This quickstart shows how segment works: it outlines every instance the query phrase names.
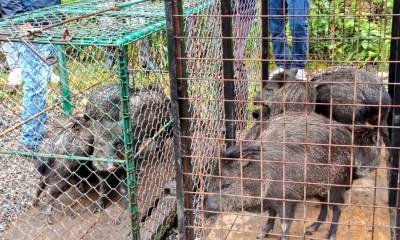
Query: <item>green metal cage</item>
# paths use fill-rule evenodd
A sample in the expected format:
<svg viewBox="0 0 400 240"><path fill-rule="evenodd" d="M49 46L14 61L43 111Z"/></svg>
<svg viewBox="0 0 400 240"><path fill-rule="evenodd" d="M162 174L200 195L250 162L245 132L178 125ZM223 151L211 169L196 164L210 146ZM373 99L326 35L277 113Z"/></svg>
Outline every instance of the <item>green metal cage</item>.
<svg viewBox="0 0 400 240"><path fill-rule="evenodd" d="M132 86L139 88L149 84L153 80L168 92L166 47L162 44L167 42L160 39L162 49L155 49L150 46L150 52L155 50L157 56L166 59L158 61L162 66L156 70L140 72L139 61L132 61L130 54L138 55L135 44L147 37L152 38L165 39L163 32L166 26L164 7L164 1L148 1L144 0L126 1L89 0L56 6L17 15L0 21L0 43L22 44L29 48L45 64L52 66L58 66L58 72L60 79L61 94L53 98L52 102L44 111L59 110L60 115L70 120L77 114L82 112L81 105L85 98L78 98L91 88L107 82L118 82L120 95L120 122L124 147L124 159L116 159L75 156L71 154L64 155L40 152L36 153L19 151L15 148L1 144L0 156L18 157L22 155L46 158L58 158L68 161L86 161L113 162L125 165L129 192L131 232L129 236L136 240L140 238L139 224L140 222L137 203L147 199L138 199L137 192L138 167L138 157L142 150L138 149L130 112L130 90ZM0 129L0 138L7 142L11 138L18 139L18 130L24 122L17 121L6 129ZM44 57L35 48L36 44L49 44L54 46L57 54L51 58ZM190 15L196 13L209 6L210 2L202 5L191 4L184 7L184 13ZM12 105L18 105L20 94L13 98L5 93L0 91L5 100L2 104L10 110ZM104 70L103 60L110 52L114 63L110 69ZM173 123L171 119L159 129L153 139L169 129ZM5 78L6 69L1 69L0 80ZM84 82L91 78L97 78L95 84ZM132 71L142 76L133 80ZM51 90L50 95L57 91L58 85ZM85 76L96 63L97 67ZM19 229L19 234L26 233L29 239L28 233ZM169 178L173 177L173 173L169 173ZM21 26L28 26L24 31ZM35 119L36 115L27 120ZM81 79L78 84L76 79ZM159 186L156 191L161 191ZM104 75L99 74L104 71ZM57 107L62 104L62 108ZM147 78L151 80L142 80Z"/></svg>

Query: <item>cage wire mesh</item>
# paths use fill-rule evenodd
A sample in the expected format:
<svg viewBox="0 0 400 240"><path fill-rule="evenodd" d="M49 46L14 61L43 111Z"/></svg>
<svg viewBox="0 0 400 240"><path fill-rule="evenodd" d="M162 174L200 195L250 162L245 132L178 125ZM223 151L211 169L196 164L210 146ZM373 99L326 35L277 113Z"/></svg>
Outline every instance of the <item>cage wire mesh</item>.
<svg viewBox="0 0 400 240"><path fill-rule="evenodd" d="M304 3L310 1L266 1L265 6L272 2L281 3L282 9L274 9L269 5L269 19L282 18L282 30L268 36L269 44L285 40L290 43L283 47L293 49L296 41L304 41L297 31L296 18L306 17L308 23L307 36L306 81L299 81L298 70L288 69L282 73L269 76L269 82L261 84L262 32L261 1L232 1L232 25L236 114L235 118L237 133L236 145L224 151L225 125L223 64L223 60L221 14L221 1L215 0L208 8L196 15L185 15L184 24L185 61L186 67L191 118L190 135L191 143L190 153L191 169L182 169L184 176L191 177L192 185L184 189L183 197L192 199L192 205L185 208L186 217L183 225L186 231L193 230L196 239L254 239L260 234L303 238L308 234L313 239L325 239L329 230L329 237L340 239L389 239L394 226L393 218L394 208L388 208L388 175L391 169L388 160L390 143L388 123L389 113L392 104L388 86L389 56L394 1L378 0L350 1L311 1L308 11L301 6L291 6L290 2ZM270 72L276 69L272 44L267 58ZM284 56L283 62L296 65L296 52L291 56ZM215 217L208 217L209 213L217 213ZM188 0L183 4L195 2ZM193 221L187 221L193 215Z"/></svg>
<svg viewBox="0 0 400 240"><path fill-rule="evenodd" d="M164 1L93 1L89 0L47 8L18 15L0 20L0 40L1 50L0 79L1 84L0 95L0 163L3 170L0 174L0 239L123 239L135 237L131 231L140 229L140 239L151 239L159 229L156 223L172 210L173 205L161 201L167 194L164 190L173 180L175 175L172 153L169 83L167 68L167 53L165 33ZM197 7L186 4L184 10L191 11ZM135 196L134 202L129 200L128 190Z"/></svg>

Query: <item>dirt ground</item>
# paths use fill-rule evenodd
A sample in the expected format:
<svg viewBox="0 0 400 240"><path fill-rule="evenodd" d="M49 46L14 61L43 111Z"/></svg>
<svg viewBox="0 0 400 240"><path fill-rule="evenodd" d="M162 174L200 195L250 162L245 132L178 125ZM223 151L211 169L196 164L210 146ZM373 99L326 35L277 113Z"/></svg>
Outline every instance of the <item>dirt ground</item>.
<svg viewBox="0 0 400 240"><path fill-rule="evenodd" d="M346 205L343 210L339 224L337 239L341 239L345 240L352 239L369 239L386 240L390 239L390 223L389 210L387 207L388 196L387 187L387 170L385 168L386 164L383 160L380 169L370 173L367 177L358 180L354 182L352 188L346 193ZM220 239L229 240L239 240L256 239L257 234L261 231L263 224L265 224L267 214L263 214L259 215L252 213L243 212L241 215L231 214L220 215L208 235L207 239L212 240ZM291 239L325 239L329 228L329 223L323 224L319 230L310 236L304 235L305 228L318 218L319 206L316 204L307 203L306 205L299 204L296 211L295 219L292 225L291 232ZM268 239L278 239L281 232L279 220L277 220L273 231ZM328 220L330 221L332 215L330 210Z"/></svg>

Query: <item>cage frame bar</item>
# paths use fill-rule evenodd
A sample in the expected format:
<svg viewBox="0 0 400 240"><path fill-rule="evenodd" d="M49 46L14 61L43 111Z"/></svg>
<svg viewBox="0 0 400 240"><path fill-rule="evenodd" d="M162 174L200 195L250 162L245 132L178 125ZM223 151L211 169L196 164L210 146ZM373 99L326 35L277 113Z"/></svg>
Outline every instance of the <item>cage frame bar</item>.
<svg viewBox="0 0 400 240"><path fill-rule="evenodd" d="M269 8L268 4L269 5L267 1L261 1L261 35L262 39L261 44L261 80L262 82L261 87L265 86L266 82L269 78L269 63L268 59L269 53L269 27L268 22L269 18L268 16Z"/></svg>
<svg viewBox="0 0 400 240"><path fill-rule="evenodd" d="M136 175L137 171L137 163L136 165L137 158L135 158L136 148L136 140L133 135L131 119L129 105L130 104L128 64L128 49L126 45L121 47L117 48L117 57L118 75L120 83L120 91L121 111L122 113L120 118L121 118L123 128L123 132L124 144L126 156L125 167L127 175L126 179L128 187L128 194L129 204L131 223L132 235L132 239L140 239L140 232L138 219L138 206L136 202L137 189L137 179Z"/></svg>
<svg viewBox="0 0 400 240"><path fill-rule="evenodd" d="M227 147L235 144L236 135L235 110L235 96L234 61L233 34L233 23L232 17L233 13L232 8L232 0L222 0L220 5L221 11L221 31L222 35L221 39L222 53L222 68L223 74L222 78L224 91L225 129L225 142Z"/></svg>
<svg viewBox="0 0 400 240"><path fill-rule="evenodd" d="M193 185L191 177L183 173L191 173L191 158L189 157L191 152L191 140L190 136L191 116L188 87L186 68L186 64L184 60L186 55L185 52L183 12L183 4L182 0L164 0L165 6L167 33L169 75L170 81L171 113L174 122L173 126L174 158L176 174L177 221L178 223L178 240L194 239L194 232L192 228L186 228L186 224L193 225L194 221L194 217L192 211L184 211L187 209L191 209L193 205L192 196L190 193L185 196L185 192L190 191Z"/></svg>
<svg viewBox="0 0 400 240"><path fill-rule="evenodd" d="M69 84L67 66L67 61L65 51L65 46L63 45L57 45L57 51L59 66L60 79L61 89L61 93L63 100L63 106L64 114L67 116L72 116L73 112L73 108L72 104L71 93L68 84Z"/></svg>
<svg viewBox="0 0 400 240"><path fill-rule="evenodd" d="M399 184L398 182L399 178L399 160L400 154L398 149L394 149L393 147L400 147L400 130L397 128L390 128L391 146L389 160L390 171L389 169L389 178L388 185L389 189L388 194L388 204L391 209L390 225L397 228L391 228L391 239L400 239L400 212L399 205L400 207ZM395 83L400 83L400 55L399 48L400 42L399 38L400 34L400 0L394 0L393 6L390 51L389 76L389 93L392 98L392 105L400 105L400 86ZM390 126L400 126L400 108L396 107L392 107L391 113L388 120Z"/></svg>

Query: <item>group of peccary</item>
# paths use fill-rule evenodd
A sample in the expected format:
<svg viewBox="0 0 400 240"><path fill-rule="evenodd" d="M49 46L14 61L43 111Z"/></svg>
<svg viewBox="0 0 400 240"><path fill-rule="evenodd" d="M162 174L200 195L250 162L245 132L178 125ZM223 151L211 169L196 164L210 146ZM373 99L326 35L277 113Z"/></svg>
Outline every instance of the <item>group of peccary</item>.
<svg viewBox="0 0 400 240"><path fill-rule="evenodd" d="M288 239L297 204L315 197L322 203L317 221L307 227L306 234L312 234L326 220L329 206L333 211L332 219L327 239L335 239L345 194L354 180L365 176L379 165L379 147L382 141L388 146L390 142L386 125L391 98L374 73L349 67L344 67L318 75L308 82L297 80L291 72L285 72L274 76L265 85L253 102L261 108L252 113L259 121L245 134L245 141L221 151L221 159L217 176L210 179L210 184L204 207L209 216L217 212L242 211L259 211L268 212L269 217L258 238L265 238L273 229L276 216L280 217L282 232L282 239Z"/></svg>
<svg viewBox="0 0 400 240"><path fill-rule="evenodd" d="M120 123L121 114L120 107L120 92L118 83L104 85L93 90L89 95L84 115L80 117L75 117L66 124L60 132L45 140L41 147L40 151L57 155L66 155L82 157L93 157L97 159L125 159L122 125ZM40 194L47 189L50 197L47 203L46 215L49 224L54 224L54 203L59 196L74 185L83 194L87 194L92 188L97 190L99 197L94 206L95 212L105 209L107 203L108 195L111 191L117 191L122 195L124 208L128 208L126 177L126 172L123 166L112 161L82 160L69 160L58 156L38 159L37 169L41 177L34 205L38 205ZM151 85L143 88L130 88L129 104L133 135L136 142L136 149L140 149L151 137L154 141L151 151L158 151L157 146L161 146L163 139L172 136L169 129L157 137L153 135L170 120L170 101L161 87ZM146 149L142 149L138 159L146 155Z"/></svg>

